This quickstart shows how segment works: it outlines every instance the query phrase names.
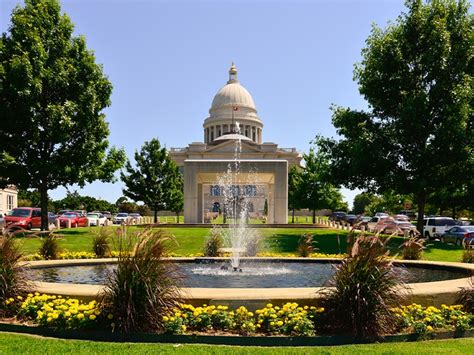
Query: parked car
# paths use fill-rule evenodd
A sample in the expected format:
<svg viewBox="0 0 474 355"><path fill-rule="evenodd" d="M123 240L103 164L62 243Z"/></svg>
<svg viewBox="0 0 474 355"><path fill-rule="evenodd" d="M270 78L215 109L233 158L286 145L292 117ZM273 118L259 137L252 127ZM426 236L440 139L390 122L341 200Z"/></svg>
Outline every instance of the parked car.
<svg viewBox="0 0 474 355"><path fill-rule="evenodd" d="M394 219L400 221L409 222L410 220L410 218L406 215L402 214L398 214L394 216Z"/></svg>
<svg viewBox="0 0 474 355"><path fill-rule="evenodd" d="M139 213L130 213L129 216L129 220L132 224L136 224L140 222L141 216Z"/></svg>
<svg viewBox="0 0 474 355"><path fill-rule="evenodd" d="M338 222L343 220L347 214L345 213L347 212L340 211L336 211L338 212L334 212L329 216L329 220L331 221L335 221Z"/></svg>
<svg viewBox="0 0 474 355"><path fill-rule="evenodd" d="M87 216L86 216L90 226L104 226L106 222L107 219L103 214L99 213L88 213Z"/></svg>
<svg viewBox="0 0 474 355"><path fill-rule="evenodd" d="M58 218L61 227L67 227L68 225L68 221L70 221L72 229L73 228L78 227L82 227L87 226L87 217L78 213L74 212L66 212Z"/></svg>
<svg viewBox="0 0 474 355"><path fill-rule="evenodd" d="M59 210L57 213L58 216L64 215L63 214L68 212L72 212L72 210L64 209L63 210Z"/></svg>
<svg viewBox="0 0 474 355"><path fill-rule="evenodd" d="M448 217L429 217L424 219L423 237L424 236L429 239L433 239L441 235L448 229L449 229L457 224L452 218Z"/></svg>
<svg viewBox="0 0 474 355"><path fill-rule="evenodd" d="M395 233L398 235L405 235L406 230L410 236L414 236L416 233L416 227L409 222L402 221L398 221L390 217L386 217L388 218L383 218L379 220L379 222L375 225L374 230L376 232L386 234L391 234Z"/></svg>
<svg viewBox="0 0 474 355"><path fill-rule="evenodd" d="M352 226L353 226L355 221L356 221L357 217L356 215L352 214L347 214L344 218L344 220L350 224Z"/></svg>
<svg viewBox="0 0 474 355"><path fill-rule="evenodd" d="M459 246L464 245L469 245L471 241L474 237L474 226L453 226L445 231L439 238L442 243L453 243Z"/></svg>
<svg viewBox="0 0 474 355"><path fill-rule="evenodd" d="M118 224L127 223L129 221L129 217L128 213L120 212L122 213L119 213L114 217L113 222L114 224Z"/></svg>
<svg viewBox="0 0 474 355"><path fill-rule="evenodd" d="M58 216L52 212L48 212L48 223L51 224L55 224L56 220Z"/></svg>
<svg viewBox="0 0 474 355"><path fill-rule="evenodd" d="M73 212L78 214L78 215L86 217L87 215L87 211L85 210L75 210L71 212Z"/></svg>
<svg viewBox="0 0 474 355"><path fill-rule="evenodd" d="M379 217L383 218L385 217L389 217L389 214L382 212L377 212L375 215L375 217Z"/></svg>
<svg viewBox="0 0 474 355"><path fill-rule="evenodd" d="M40 208L24 207L20 207L12 210L5 218L5 227L10 228L23 228L29 230L33 228L41 228L41 212Z"/></svg>
<svg viewBox="0 0 474 355"><path fill-rule="evenodd" d="M107 219L111 221L112 220L112 216L111 212L107 211L101 211L101 212Z"/></svg>
<svg viewBox="0 0 474 355"><path fill-rule="evenodd" d="M375 230L375 227L377 224L382 218L382 217L376 216L373 216L369 222L367 222L367 231L372 232L376 231ZM383 218L387 218L388 217L383 217Z"/></svg>
<svg viewBox="0 0 474 355"><path fill-rule="evenodd" d="M4 216L1 212L0 215L0 229L3 228L4 222L5 224Z"/></svg>
<svg viewBox="0 0 474 355"><path fill-rule="evenodd" d="M362 230L366 230L368 229L367 226L368 222L370 222L372 218L371 216L362 216L357 219L355 223L355 227Z"/></svg>

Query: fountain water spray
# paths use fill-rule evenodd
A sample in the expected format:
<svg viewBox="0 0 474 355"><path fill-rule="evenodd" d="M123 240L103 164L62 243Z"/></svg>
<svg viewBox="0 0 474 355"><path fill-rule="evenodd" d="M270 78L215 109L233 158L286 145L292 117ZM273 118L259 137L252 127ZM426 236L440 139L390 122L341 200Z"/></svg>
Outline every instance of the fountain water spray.
<svg viewBox="0 0 474 355"><path fill-rule="evenodd" d="M243 186L244 191L241 191L242 174L240 170L241 144L241 139L235 139L234 160L228 164L226 173L219 176L217 182L220 188L223 198L224 212L227 221L230 221L228 228L221 228L220 232L226 244L230 246L231 254L231 266L234 271L241 271L240 264L240 259L242 255L246 253L250 243L257 244L257 240L260 238L255 229L248 228L247 224L249 216L249 191L245 191L245 186ZM232 133L240 136L240 127L238 122L235 122L235 128ZM249 173L246 181L251 183L256 180L256 177L252 178L253 173Z"/></svg>

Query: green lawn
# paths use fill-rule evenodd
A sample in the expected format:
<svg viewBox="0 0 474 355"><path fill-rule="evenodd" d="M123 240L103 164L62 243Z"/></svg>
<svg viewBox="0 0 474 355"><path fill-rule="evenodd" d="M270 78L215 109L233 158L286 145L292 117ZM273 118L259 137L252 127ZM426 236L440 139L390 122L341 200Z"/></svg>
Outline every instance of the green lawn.
<svg viewBox="0 0 474 355"><path fill-rule="evenodd" d="M408 343L392 343L334 346L308 347L249 347L183 344L157 344L135 343L113 343L55 339L9 333L0 333L0 354L18 354L22 353L35 354L58 354L63 353L86 354L142 354L146 353L187 354L304 354L408 354L467 354L471 352L474 346L474 339L470 338L432 341L424 341Z"/></svg>
<svg viewBox="0 0 474 355"><path fill-rule="evenodd" d="M301 234L310 233L314 234L315 246L319 253L332 254L345 253L347 246L347 231L343 231L331 229L280 228L263 228L258 230L264 238L263 252L290 255L296 253L298 241ZM205 226L198 228L187 228L183 227L173 228L161 228L173 234L176 238L178 245L173 247L173 252L183 256L202 252L203 246L211 228ZM66 229L59 231L63 236L60 240L61 248L68 251L91 251L92 240L95 228L87 228ZM463 252L461 248L454 245L443 244L436 241L428 241L424 255L424 259L442 261L459 261ZM38 251L40 244L40 239L35 237L22 237L21 241L23 250L28 254L32 254ZM400 237L393 237L388 244L393 256L400 252L399 247L404 239ZM136 233L140 227L129 227L129 233Z"/></svg>

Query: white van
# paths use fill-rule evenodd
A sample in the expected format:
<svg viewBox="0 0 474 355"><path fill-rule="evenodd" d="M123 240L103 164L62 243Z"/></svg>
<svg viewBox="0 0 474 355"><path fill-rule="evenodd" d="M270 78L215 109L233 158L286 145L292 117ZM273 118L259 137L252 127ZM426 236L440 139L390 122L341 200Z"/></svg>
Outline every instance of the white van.
<svg viewBox="0 0 474 355"><path fill-rule="evenodd" d="M428 217L424 219L423 226L423 234L426 238L431 239L438 237L448 229L457 224L452 218L448 217Z"/></svg>

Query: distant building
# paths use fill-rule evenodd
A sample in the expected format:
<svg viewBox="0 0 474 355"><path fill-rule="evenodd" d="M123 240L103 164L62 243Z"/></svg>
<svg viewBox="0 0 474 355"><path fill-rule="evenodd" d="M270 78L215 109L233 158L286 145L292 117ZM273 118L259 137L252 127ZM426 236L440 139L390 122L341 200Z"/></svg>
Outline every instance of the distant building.
<svg viewBox="0 0 474 355"><path fill-rule="evenodd" d="M18 192L17 188L13 186L10 186L4 189L0 189L0 214L4 215L11 211L13 209L17 207L18 203Z"/></svg>
<svg viewBox="0 0 474 355"><path fill-rule="evenodd" d="M287 180L289 167L299 165L302 157L295 148L281 148L275 143L262 141L263 123L258 116L255 104L251 94L237 81L237 68L232 64L229 73L229 80L215 95L209 113L203 124L204 132L203 142L194 142L183 148L171 148L170 155L177 164L184 176L184 215L186 223L205 223L205 214L219 211L223 203L222 192L218 183L219 177L227 171L229 163L235 162L236 142L240 143L241 151L239 158L240 176L232 187L234 196L244 196L250 201L249 212L255 215L263 215L265 200L268 205L268 223L287 224L288 198Z"/></svg>

